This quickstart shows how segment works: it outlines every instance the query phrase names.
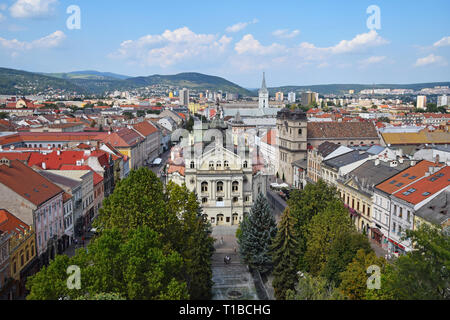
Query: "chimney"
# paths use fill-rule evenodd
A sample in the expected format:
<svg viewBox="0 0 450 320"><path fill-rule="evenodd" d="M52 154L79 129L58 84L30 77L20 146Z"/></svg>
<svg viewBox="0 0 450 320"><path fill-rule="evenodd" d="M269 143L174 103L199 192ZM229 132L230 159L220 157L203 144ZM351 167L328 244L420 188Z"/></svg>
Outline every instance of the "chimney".
<svg viewBox="0 0 450 320"><path fill-rule="evenodd" d="M42 164L42 167L45 171L46 169L46 164L44 161Z"/></svg>
<svg viewBox="0 0 450 320"><path fill-rule="evenodd" d="M376 159L374 163L375 166L378 166L380 164L380 160L378 159Z"/></svg>
<svg viewBox="0 0 450 320"><path fill-rule="evenodd" d="M438 165L440 161L440 157L439 154L436 154L435 160L435 164Z"/></svg>
<svg viewBox="0 0 450 320"><path fill-rule="evenodd" d="M57 154L59 157L61 153L60 150L57 150Z"/></svg>

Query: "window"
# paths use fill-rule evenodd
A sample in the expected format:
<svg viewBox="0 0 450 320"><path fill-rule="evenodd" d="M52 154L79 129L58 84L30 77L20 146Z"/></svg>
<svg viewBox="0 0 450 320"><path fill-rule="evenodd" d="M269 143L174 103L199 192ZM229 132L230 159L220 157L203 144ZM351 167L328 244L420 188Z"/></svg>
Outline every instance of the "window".
<svg viewBox="0 0 450 320"><path fill-rule="evenodd" d="M298 134L301 135L302 135L302 129L298 129Z"/></svg>
<svg viewBox="0 0 450 320"><path fill-rule="evenodd" d="M218 197L217 200L217 202L223 202L223 198L222 197Z"/></svg>
<svg viewBox="0 0 450 320"><path fill-rule="evenodd" d="M211 161L209 163L209 168L213 170L214 168L214 163L215 162Z"/></svg>
<svg viewBox="0 0 450 320"><path fill-rule="evenodd" d="M190 168L193 169L195 168L195 163L192 161L190 164Z"/></svg>
<svg viewBox="0 0 450 320"><path fill-rule="evenodd" d="M221 168L222 166L221 162L219 160L216 165L217 168Z"/></svg>
<svg viewBox="0 0 450 320"><path fill-rule="evenodd" d="M217 183L217 192L223 192L223 185L224 187L223 181L222 183L221 181Z"/></svg>
<svg viewBox="0 0 450 320"><path fill-rule="evenodd" d="M395 232L396 230L396 224L394 221L392 231Z"/></svg>
<svg viewBox="0 0 450 320"><path fill-rule="evenodd" d="M229 168L229 162L228 161L224 161L224 168Z"/></svg>
<svg viewBox="0 0 450 320"><path fill-rule="evenodd" d="M202 197L202 203L204 204L208 202L208 199L204 197L203 199Z"/></svg>
<svg viewBox="0 0 450 320"><path fill-rule="evenodd" d="M233 203L237 203L238 201L238 197L233 197Z"/></svg>
<svg viewBox="0 0 450 320"><path fill-rule="evenodd" d="M243 168L247 168L248 166L248 162L246 161L244 161L243 166Z"/></svg>
<svg viewBox="0 0 450 320"><path fill-rule="evenodd" d="M208 184L207 182L203 182L201 185L201 192L204 192L202 193L208 192Z"/></svg>
<svg viewBox="0 0 450 320"><path fill-rule="evenodd" d="M235 181L232 183L232 192L238 192L239 186L239 182Z"/></svg>
<svg viewBox="0 0 450 320"><path fill-rule="evenodd" d="M400 207L399 210L399 216L398 214L399 218L402 218L403 208Z"/></svg>

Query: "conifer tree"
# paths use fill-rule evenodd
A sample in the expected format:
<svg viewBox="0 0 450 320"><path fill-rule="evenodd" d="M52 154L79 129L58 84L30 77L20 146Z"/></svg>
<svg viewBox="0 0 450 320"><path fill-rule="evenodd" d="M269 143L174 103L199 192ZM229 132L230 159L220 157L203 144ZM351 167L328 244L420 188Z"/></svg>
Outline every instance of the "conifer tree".
<svg viewBox="0 0 450 320"><path fill-rule="evenodd" d="M242 231L238 239L238 242L240 246L240 252L245 262L251 267L256 269L262 273L268 272L272 267L272 260L270 252L270 248L277 232L276 223L267 199L261 194L260 194L253 206L249 215L245 218L241 225L241 229Z"/></svg>
<svg viewBox="0 0 450 320"><path fill-rule="evenodd" d="M277 300L286 300L286 290L294 290L297 283L298 247L298 243L297 239L298 235L295 226L295 220L288 207L283 214L280 221L277 234L272 246L272 257L274 268L273 273L274 279L272 284L275 291L275 296Z"/></svg>

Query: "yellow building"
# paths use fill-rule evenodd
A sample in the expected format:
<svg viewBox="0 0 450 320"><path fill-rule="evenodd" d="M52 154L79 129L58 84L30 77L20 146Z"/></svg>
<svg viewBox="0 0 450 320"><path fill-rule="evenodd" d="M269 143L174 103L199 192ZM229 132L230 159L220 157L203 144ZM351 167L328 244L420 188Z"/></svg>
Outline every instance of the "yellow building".
<svg viewBox="0 0 450 320"><path fill-rule="evenodd" d="M198 113L198 112L203 110L207 107L206 105L202 105L198 103L189 103L188 108L191 113Z"/></svg>
<svg viewBox="0 0 450 320"><path fill-rule="evenodd" d="M0 210L0 231L4 233L11 233L10 244L10 253L9 258L10 276L15 282L15 291L14 295L21 296L25 288L25 283L28 276L34 273L30 268L35 260L36 256L36 252L35 233L31 226L28 225L6 210Z"/></svg>
<svg viewBox="0 0 450 320"><path fill-rule="evenodd" d="M171 92L173 91L169 92L169 98L173 98L174 96L173 92Z"/></svg>

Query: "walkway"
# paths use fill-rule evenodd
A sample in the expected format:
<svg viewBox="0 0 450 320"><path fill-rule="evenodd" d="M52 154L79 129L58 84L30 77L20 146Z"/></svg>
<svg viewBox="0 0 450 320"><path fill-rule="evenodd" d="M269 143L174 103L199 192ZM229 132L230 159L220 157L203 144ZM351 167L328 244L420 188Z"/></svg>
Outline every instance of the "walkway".
<svg viewBox="0 0 450 320"><path fill-rule="evenodd" d="M253 279L246 266L240 259L238 252L238 246L235 234L238 226L214 226L212 236L217 239L214 245L216 250L212 258L212 264L213 280L214 284L212 290L213 296L213 300L258 300ZM232 261L228 264L224 264L224 257L228 255Z"/></svg>

